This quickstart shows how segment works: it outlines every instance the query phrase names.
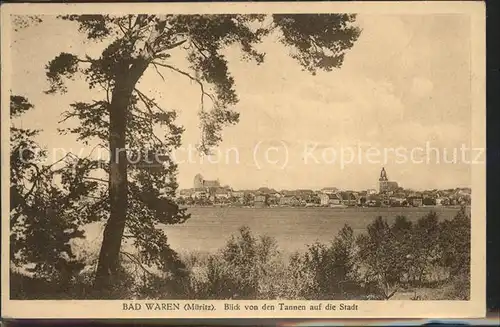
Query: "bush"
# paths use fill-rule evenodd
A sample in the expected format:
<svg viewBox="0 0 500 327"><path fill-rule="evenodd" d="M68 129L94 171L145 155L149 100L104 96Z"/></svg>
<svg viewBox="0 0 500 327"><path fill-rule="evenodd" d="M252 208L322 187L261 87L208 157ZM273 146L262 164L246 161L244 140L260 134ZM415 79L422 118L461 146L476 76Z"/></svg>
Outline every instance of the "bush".
<svg viewBox="0 0 500 327"><path fill-rule="evenodd" d="M455 217L449 221L443 221L440 225L440 245L442 249L441 263L446 267L450 269L450 274L455 276L458 275L470 275L471 230L471 225L470 216L464 207L462 207Z"/></svg>
<svg viewBox="0 0 500 327"><path fill-rule="evenodd" d="M410 221L404 216L397 216L391 228L391 234L393 238L393 247L391 256L397 259L393 261L396 265L396 269L401 276L399 282L405 286L405 284L414 279L415 274L414 253L415 247L414 227L411 221Z"/></svg>
<svg viewBox="0 0 500 327"><path fill-rule="evenodd" d="M239 231L239 235L231 237L225 246L219 253L209 256L204 269L197 270L195 274L191 274L192 280L191 286L197 294L209 299L260 299L275 298L280 296L280 281L283 277L284 269L275 239L265 236L258 238L253 235L248 227L242 227Z"/></svg>
<svg viewBox="0 0 500 327"><path fill-rule="evenodd" d="M441 255L439 244L441 233L439 226L438 217L435 212L431 211L430 213L418 220L417 224L414 228L413 239L413 266L415 267L414 282L417 281L420 285L428 278L428 274L438 266Z"/></svg>
<svg viewBox="0 0 500 327"><path fill-rule="evenodd" d="M359 248L359 254L358 258L364 267L364 279L367 284L371 285L375 292L384 299L390 299L396 292L403 278L405 271L405 267L402 263L402 252L398 249L397 238L394 236L393 231L385 219L381 217L377 217L374 222L367 226L367 233L359 236L356 242Z"/></svg>
<svg viewBox="0 0 500 327"><path fill-rule="evenodd" d="M334 240L328 245L317 243L309 247L308 251L304 254L302 259L295 257L293 259L295 264L299 263L301 272L304 279L303 296L308 299L335 299L340 298L344 299L358 296L359 292L358 269L356 258L355 240L353 231L349 226L345 225Z"/></svg>
<svg viewBox="0 0 500 327"><path fill-rule="evenodd" d="M465 272L458 275L451 277L451 286L448 292L446 293L445 298L447 299L466 300L470 300L470 275Z"/></svg>

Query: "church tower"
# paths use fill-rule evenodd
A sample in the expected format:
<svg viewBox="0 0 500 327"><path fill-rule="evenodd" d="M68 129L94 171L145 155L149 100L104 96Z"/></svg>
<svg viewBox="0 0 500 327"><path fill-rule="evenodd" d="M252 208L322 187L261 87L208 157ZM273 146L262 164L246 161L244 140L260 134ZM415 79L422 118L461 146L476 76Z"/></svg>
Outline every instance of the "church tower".
<svg viewBox="0 0 500 327"><path fill-rule="evenodd" d="M199 189L204 187L204 180L202 175L201 174L197 174L194 178L194 185L193 185L195 189Z"/></svg>
<svg viewBox="0 0 500 327"><path fill-rule="evenodd" d="M383 193L387 191L389 182L388 179L387 174L384 167L383 167L380 173L379 182L379 193Z"/></svg>
<svg viewBox="0 0 500 327"><path fill-rule="evenodd" d="M379 181L388 181L387 175L384 166L381 171Z"/></svg>

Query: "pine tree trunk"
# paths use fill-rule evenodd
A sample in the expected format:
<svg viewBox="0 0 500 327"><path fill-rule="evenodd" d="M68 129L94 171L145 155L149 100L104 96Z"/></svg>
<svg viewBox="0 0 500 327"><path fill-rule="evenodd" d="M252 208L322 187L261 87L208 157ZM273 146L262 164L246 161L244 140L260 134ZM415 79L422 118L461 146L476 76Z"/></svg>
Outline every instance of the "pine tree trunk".
<svg viewBox="0 0 500 327"><path fill-rule="evenodd" d="M113 94L113 99L110 105L110 123L109 134L110 156L109 181L110 216L105 227L96 275L95 286L98 290L104 291L108 290L112 286L113 276L117 276L119 265L119 255L127 214L127 161L125 148L126 144L125 131L126 133L126 111L128 104L130 94L126 95L124 91L116 90Z"/></svg>
<svg viewBox="0 0 500 327"><path fill-rule="evenodd" d="M102 294L107 294L118 280L118 275L120 267L120 250L127 217L128 197L127 169L128 163L126 149L126 140L127 118L128 109L133 90L138 80L147 67L148 63L144 61L136 64L129 69L125 69L125 73L121 77L116 79L109 110L110 123L109 132L110 159L109 178L110 216L105 227L94 284L95 290Z"/></svg>

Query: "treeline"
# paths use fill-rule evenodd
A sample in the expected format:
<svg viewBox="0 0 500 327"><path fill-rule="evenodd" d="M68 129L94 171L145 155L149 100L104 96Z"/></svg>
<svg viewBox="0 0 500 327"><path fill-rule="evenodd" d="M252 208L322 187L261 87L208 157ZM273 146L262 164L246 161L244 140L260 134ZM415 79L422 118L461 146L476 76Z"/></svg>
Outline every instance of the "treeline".
<svg viewBox="0 0 500 327"><path fill-rule="evenodd" d="M392 223L381 217L375 218L359 236L346 224L328 244L318 243L310 245L306 251L287 255L281 251L275 239L267 236L255 236L249 228L243 226L237 235L233 235L222 249L214 254L191 253L183 256L186 272L182 275L163 274L142 264L140 255L125 254L122 277L112 294L100 294L91 288L93 269L88 269L62 284L60 280L48 277L35 279L16 273L11 274L11 297L16 298L150 298L205 299L358 299L389 300L399 292L415 292L411 299L432 300L446 299L469 300L470 270L470 214L463 207L453 219L440 221L436 213L432 211L413 223L403 216L397 216ZM432 296L417 293L424 289L436 290Z"/></svg>

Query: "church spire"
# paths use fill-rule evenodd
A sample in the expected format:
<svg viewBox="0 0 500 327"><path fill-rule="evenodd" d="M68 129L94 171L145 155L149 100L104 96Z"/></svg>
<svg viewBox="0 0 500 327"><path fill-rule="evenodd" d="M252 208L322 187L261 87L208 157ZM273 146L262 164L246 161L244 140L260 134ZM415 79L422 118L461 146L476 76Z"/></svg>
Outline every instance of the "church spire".
<svg viewBox="0 0 500 327"><path fill-rule="evenodd" d="M384 166L381 171L379 181L388 181L387 175Z"/></svg>

